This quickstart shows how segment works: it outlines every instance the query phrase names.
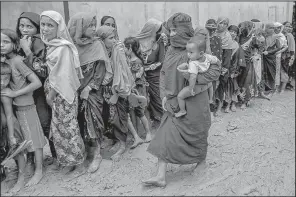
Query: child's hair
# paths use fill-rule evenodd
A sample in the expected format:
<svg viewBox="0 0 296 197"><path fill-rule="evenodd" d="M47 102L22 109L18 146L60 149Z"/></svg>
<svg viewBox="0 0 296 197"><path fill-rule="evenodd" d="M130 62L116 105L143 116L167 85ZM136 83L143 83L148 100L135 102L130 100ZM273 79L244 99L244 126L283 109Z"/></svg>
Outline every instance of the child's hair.
<svg viewBox="0 0 296 197"><path fill-rule="evenodd" d="M257 49L258 51L259 49L259 45L258 44L254 44L251 46L251 50Z"/></svg>
<svg viewBox="0 0 296 197"><path fill-rule="evenodd" d="M125 37L124 43L125 47L129 49L132 49L132 51L143 63L143 60L141 56L139 51L140 45L138 39L134 37L127 37L126 39Z"/></svg>
<svg viewBox="0 0 296 197"><path fill-rule="evenodd" d="M205 52L206 50L206 40L204 36L195 36L193 37L189 40L187 44L195 44L197 48L201 53L201 51Z"/></svg>
<svg viewBox="0 0 296 197"><path fill-rule="evenodd" d="M11 40L14 46L13 49L12 53L13 51L13 53L17 53L19 45L19 38L16 32L10 29L1 29L1 33L9 37Z"/></svg>

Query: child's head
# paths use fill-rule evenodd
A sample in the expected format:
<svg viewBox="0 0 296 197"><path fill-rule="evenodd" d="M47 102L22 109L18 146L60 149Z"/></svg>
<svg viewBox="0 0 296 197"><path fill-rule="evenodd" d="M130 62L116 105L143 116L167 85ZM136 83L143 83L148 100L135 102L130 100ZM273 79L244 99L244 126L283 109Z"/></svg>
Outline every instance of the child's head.
<svg viewBox="0 0 296 197"><path fill-rule="evenodd" d="M187 44L186 47L188 58L193 61L198 60L203 57L206 49L206 40L202 37L194 36L196 37L191 38Z"/></svg>
<svg viewBox="0 0 296 197"><path fill-rule="evenodd" d="M223 32L223 31L227 30L227 28L229 24L229 19L225 17L219 17L217 21L217 29L219 32Z"/></svg>
<svg viewBox="0 0 296 197"><path fill-rule="evenodd" d="M238 27L234 25L230 25L228 28L228 30L233 40L237 40L236 39L239 34L239 28Z"/></svg>
<svg viewBox="0 0 296 197"><path fill-rule="evenodd" d="M125 38L124 42L125 48L125 52L127 56L131 56L132 52L133 53L136 55L138 54L140 46L139 41L138 42L137 38L133 37L129 37Z"/></svg>
<svg viewBox="0 0 296 197"><path fill-rule="evenodd" d="M1 55L7 55L11 53L17 53L17 51L19 44L19 39L15 31L8 29L1 29Z"/></svg>
<svg viewBox="0 0 296 197"><path fill-rule="evenodd" d="M211 19L207 20L207 21L205 26L209 32L213 32L216 31L217 27L217 23L214 19Z"/></svg>
<svg viewBox="0 0 296 197"><path fill-rule="evenodd" d="M23 12L20 16L17 22L17 25L16 32L20 38L25 35L32 36L40 33L40 15L36 13L30 12Z"/></svg>
<svg viewBox="0 0 296 197"><path fill-rule="evenodd" d="M259 45L257 44L253 44L251 48L253 53L253 54L257 54L259 50Z"/></svg>

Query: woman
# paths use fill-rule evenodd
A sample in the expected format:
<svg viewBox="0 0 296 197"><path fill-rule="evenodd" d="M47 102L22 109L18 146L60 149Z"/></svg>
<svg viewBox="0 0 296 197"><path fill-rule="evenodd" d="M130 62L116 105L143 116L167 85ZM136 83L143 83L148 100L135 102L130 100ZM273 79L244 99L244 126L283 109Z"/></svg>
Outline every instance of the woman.
<svg viewBox="0 0 296 197"><path fill-rule="evenodd" d="M138 38L140 45L140 49L142 54L142 58L144 61L144 66L146 75L146 79L149 85L148 88L149 99L149 103L147 108L149 112L147 115L147 117L155 121L159 122L163 114L161 103L160 95L159 82L160 72L164 58L165 54L165 48L163 40L161 36L162 22L152 18L148 20L142 29L140 33L136 37Z"/></svg>
<svg viewBox="0 0 296 197"><path fill-rule="evenodd" d="M162 69L161 82L162 80L166 86L161 88L165 91L160 94L164 95L163 104L165 111L158 131L148 147L148 152L158 157L158 172L156 177L143 181L146 184L163 187L167 184L165 179L167 163L182 164L204 163L207 152L207 139L208 133L211 123L208 92L207 91L208 85L199 85L195 87L196 96L188 98L186 101L187 115L182 118L175 118L174 113L178 111L177 96L179 92L186 84L183 76L177 70L177 66L188 61L187 52L185 47L190 38L194 35L194 31L192 27L191 17L183 13L176 13L168 19L167 28L170 29L170 39L171 45L167 52ZM197 81L201 84L207 84L212 81L217 80L221 70L215 65L211 65L209 69L203 76L199 74Z"/></svg>
<svg viewBox="0 0 296 197"><path fill-rule="evenodd" d="M101 20L101 26L105 26L104 25L112 27L116 29L115 35L115 39L118 40L119 40L119 38L117 30L117 25L114 17L110 16L103 16Z"/></svg>
<svg viewBox="0 0 296 197"><path fill-rule="evenodd" d="M49 75L45 82L45 87L46 101L52 109L52 117L50 129L51 136L53 140L57 154L57 160L60 165L66 167L66 170L73 170L78 165L82 164L84 160L84 153L85 147L80 133L77 119L78 101L77 91L80 85L79 79L83 79L83 75L80 66L79 58L77 50L70 36L63 18L57 11L45 11L41 13L40 27L41 39L48 47L46 59L46 63L48 67Z"/></svg>
<svg viewBox="0 0 296 197"><path fill-rule="evenodd" d="M266 36L265 41L266 42L265 46L265 50L263 53L263 71L264 71L263 75L263 79L265 83L266 88L270 90L275 91L275 86L276 66L276 52L280 50L281 47L280 42L274 32L274 25L270 23L265 25L265 32Z"/></svg>
<svg viewBox="0 0 296 197"><path fill-rule="evenodd" d="M295 76L295 69L295 64L293 64L295 58L295 41L294 37L291 33L291 32L293 28L290 22L284 22L283 24L285 27L283 32L287 39L288 43L288 50L287 50L290 54L290 56L288 64L289 70L288 68L289 81L286 88L292 90L293 88L292 84L291 86L292 77ZM282 87L282 92L283 90L283 85Z"/></svg>
<svg viewBox="0 0 296 197"><path fill-rule="evenodd" d="M23 12L20 16L17 21L17 25L16 30L17 34L20 39L20 49L19 54L24 57L25 57L24 62L39 78L43 85L45 80L48 76L47 68L42 64L45 62L46 54L46 46L42 41L40 37L40 15L36 13L30 12ZM34 100L36 105L37 112L43 129L44 135L48 138L50 150L53 158L48 164L52 163L55 158L56 160L56 154L53 142L49 138L50 127L51 117L51 110L47 103L44 91L44 87L42 86L33 93ZM34 152L28 154L28 163L34 163Z"/></svg>
<svg viewBox="0 0 296 197"><path fill-rule="evenodd" d="M287 22L286 22L284 23L283 24L283 28L282 33L285 37L287 42L287 48L286 50L282 52L281 59L281 63L280 78L281 84L280 89L280 93L283 93L289 80L289 68L292 63L290 63L292 58L293 58L295 51L295 41L292 35L288 33Z"/></svg>
<svg viewBox="0 0 296 197"><path fill-rule="evenodd" d="M88 144L93 155L93 159L89 167L88 172L92 173L98 170L102 159L100 152L100 145L101 145L104 128L104 124L102 116L103 106L103 86L106 73L112 74L112 70L108 55L104 49L103 42L94 38L97 21L96 20L96 16L88 13L76 13L70 20L68 26L69 32L79 53L80 64L84 77L81 81L81 85L78 91L80 95L79 104L78 120L80 124L80 130L86 144Z"/></svg>
<svg viewBox="0 0 296 197"><path fill-rule="evenodd" d="M116 29L112 27L108 26L102 26L97 29L96 33L99 39L103 41L104 45L104 48L107 52L110 59L113 71L113 76L110 78L109 76L105 86L103 95L105 100L104 105L103 115L105 120L106 126L106 131L105 135L111 138L118 140L120 143L120 147L114 155L110 158L115 161L118 161L124 152L126 148L126 141L128 129L128 97L135 86L135 83L131 72L129 68L124 49L124 45L116 40Z"/></svg>
<svg viewBox="0 0 296 197"><path fill-rule="evenodd" d="M276 90L280 92L280 88L281 82L286 83L288 82L288 76L282 71L282 67L281 63L282 59L284 58L285 60L286 58L286 54L282 54L285 52L288 48L287 40L285 36L282 32L284 28L284 27L281 23L277 22L273 24L275 28L274 31L276 35L277 35L281 45L281 51L280 49L277 53L276 51L276 76L275 80ZM283 55L285 56L282 58L282 56ZM283 79L280 78L283 77Z"/></svg>

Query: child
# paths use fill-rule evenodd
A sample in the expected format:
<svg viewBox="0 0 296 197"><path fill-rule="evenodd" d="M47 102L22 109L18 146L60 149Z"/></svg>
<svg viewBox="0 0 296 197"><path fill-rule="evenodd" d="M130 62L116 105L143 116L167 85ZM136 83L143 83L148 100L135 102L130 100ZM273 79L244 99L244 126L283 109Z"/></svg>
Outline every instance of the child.
<svg viewBox="0 0 296 197"><path fill-rule="evenodd" d="M36 169L34 175L31 179L27 184L27 186L35 185L41 180L42 176L42 168L43 148L46 144L46 140L44 135L42 129L38 116L34 102L33 95L33 91L37 89L42 85L38 77L34 74L32 70L25 65L21 56L17 55L16 50L18 47L18 42L19 40L16 33L9 29L1 29L1 41L3 41L3 51L1 46L1 53L5 54L7 58L7 62L10 66L12 70L12 77L10 83L10 89L6 89L1 92L1 95L13 98L13 103L16 108L16 115L18 120L20 124L22 133L25 139L29 141L32 140L32 145L29 146L27 150L29 152L35 152L36 164Z"/></svg>
<svg viewBox="0 0 296 197"><path fill-rule="evenodd" d="M258 86L261 81L262 74L261 61L261 55L259 53L259 46L257 44L253 44L255 45L252 45L251 50L252 48L252 53L251 60L253 63L254 68L255 72L257 88L254 90L256 90L255 97L258 97Z"/></svg>
<svg viewBox="0 0 296 197"><path fill-rule="evenodd" d="M189 82L189 86L186 87L181 90L178 95L178 101L180 109L179 113L175 113L175 117L180 117L186 114L185 103L184 99L195 95L194 88L195 87L197 74L200 73L206 72L211 64L217 64L221 67L221 63L220 61L217 57L207 54L205 54L206 46L206 41L203 39L196 39L196 40L193 38L187 43L186 48L188 53L188 57L190 60L188 66L188 71L190 74ZM213 93L213 87L211 86L208 90L210 103L212 103ZM181 72L184 72L183 67L188 65L185 63L180 65L176 68Z"/></svg>
<svg viewBox="0 0 296 197"><path fill-rule="evenodd" d="M143 62L139 53L139 51L140 45L137 39L133 37L129 37L124 40L124 42L126 55L129 57L129 63L131 70L132 73L136 83L135 91L134 89L133 92L145 98L148 98L148 93L146 88L147 84L145 77L144 71ZM149 128L149 124L148 120L145 115L145 103L147 103L147 99L145 99L144 103L141 104L143 105L136 105L136 106L131 103L132 106L136 116L140 119L143 125L146 132L147 132L145 142L150 142L151 140L151 132ZM134 130L135 143L132 145L132 149L133 148L138 145L142 142L142 140ZM132 102L132 96L130 96L129 101ZM130 127L131 131L135 127ZM130 119L129 117L129 122L131 122Z"/></svg>

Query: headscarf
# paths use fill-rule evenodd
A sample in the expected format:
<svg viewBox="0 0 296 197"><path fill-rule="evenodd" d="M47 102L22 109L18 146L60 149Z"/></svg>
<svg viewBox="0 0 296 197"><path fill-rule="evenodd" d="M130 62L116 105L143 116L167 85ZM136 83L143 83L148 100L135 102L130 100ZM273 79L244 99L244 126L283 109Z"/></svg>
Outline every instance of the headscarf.
<svg viewBox="0 0 296 197"><path fill-rule="evenodd" d="M107 81L112 77L113 73L109 57L103 42L102 40L96 39L84 38L83 35L91 23L96 18L95 14L91 14L83 12L75 14L73 17L72 16L68 24L68 26L69 32L72 38L79 53L79 58L81 66L100 60L102 60L105 62L106 72L107 72L105 76L106 81Z"/></svg>
<svg viewBox="0 0 296 197"><path fill-rule="evenodd" d="M157 31L159 30L162 25L162 22L156 19L152 18L146 22L146 23L139 34L135 37L139 40L140 46L140 48L141 52L146 54L149 55L152 51L155 46L156 40L155 41Z"/></svg>
<svg viewBox="0 0 296 197"><path fill-rule="evenodd" d="M279 39L281 46L281 47L286 46L287 46L287 41L285 35L281 32L283 32L284 27L281 23L277 22L275 22L274 25L275 28L281 27L281 29L279 33L277 34L276 34L278 39Z"/></svg>
<svg viewBox="0 0 296 197"><path fill-rule="evenodd" d="M232 49L233 45L233 41L234 42L230 34L227 29L227 28L223 31L222 32L217 30L217 35L221 38L222 48L223 49ZM227 22L225 23L229 24L229 19L225 17L219 17L217 21L217 24L219 24L223 22Z"/></svg>
<svg viewBox="0 0 296 197"><path fill-rule="evenodd" d="M206 48L205 53L209 54L213 54L211 53L210 42L210 38L208 30L202 27L200 27L198 26L194 31L194 37L196 37L196 40L198 38L206 41Z"/></svg>
<svg viewBox="0 0 296 197"><path fill-rule="evenodd" d="M49 77L49 82L52 88L56 90L68 103L72 104L75 97L75 93L78 89L80 85L79 79L83 79L82 69L81 71L78 52L71 38L62 15L55 11L45 11L41 13L40 18L43 16L46 16L50 18L58 24L57 37L49 41L45 39L45 38L41 31L41 39L47 46L51 47L47 52L47 64L50 70ZM62 54L66 52L60 46L68 46L71 52L70 54Z"/></svg>
<svg viewBox="0 0 296 197"><path fill-rule="evenodd" d="M126 96L130 95L132 88L134 88L135 84L135 82L132 74L129 67L127 58L126 57L123 43L119 42L117 42L113 47L112 49L111 58L110 58L113 71L114 75L113 76L113 81L112 85L113 93L118 95L119 96ZM97 29L97 34L99 39L103 41L115 31L115 28L107 26L102 26Z"/></svg>
<svg viewBox="0 0 296 197"><path fill-rule="evenodd" d="M37 34L41 33L40 32L40 15L36 13L30 12L23 12L20 16L17 21L16 32L19 38L21 38L22 35L19 29L20 19L22 18L26 18L30 20L37 29Z"/></svg>
<svg viewBox="0 0 296 197"><path fill-rule="evenodd" d="M111 16L103 16L101 20L101 26L103 26L105 21L110 18L114 20L115 28L114 26L115 30L115 39L118 40L119 40L118 32L117 25L115 18Z"/></svg>
<svg viewBox="0 0 296 197"><path fill-rule="evenodd" d="M170 40L171 46L176 47L182 48L186 48L186 45L189 40L193 37L194 33L194 30L192 26L192 20L190 16L184 13L175 13L174 15L169 18L166 24L166 28L169 29L172 27L175 27L176 29L176 35L172 36L170 36Z"/></svg>
<svg viewBox="0 0 296 197"><path fill-rule="evenodd" d="M274 32L273 30L273 33L271 35L267 35L265 40L266 42L266 47L268 48L274 45L276 41L277 37L277 36ZM274 25L273 23L268 23L265 25L265 29L268 29L275 26Z"/></svg>

